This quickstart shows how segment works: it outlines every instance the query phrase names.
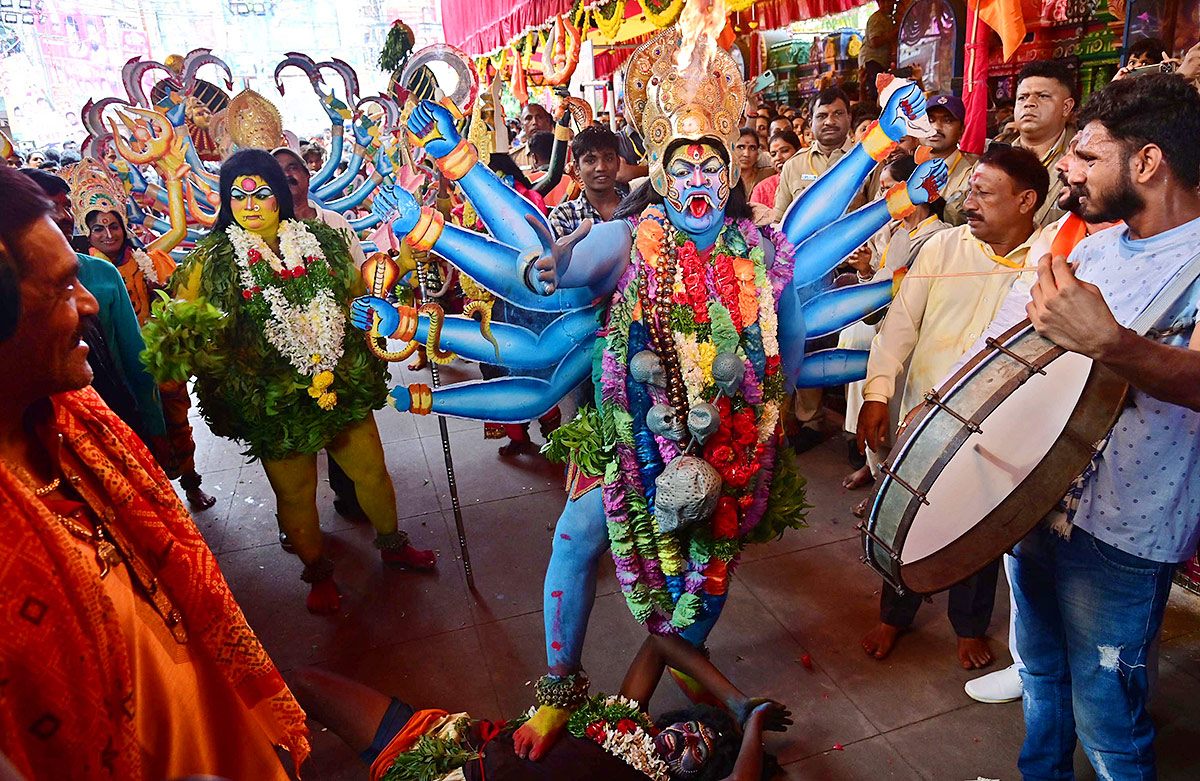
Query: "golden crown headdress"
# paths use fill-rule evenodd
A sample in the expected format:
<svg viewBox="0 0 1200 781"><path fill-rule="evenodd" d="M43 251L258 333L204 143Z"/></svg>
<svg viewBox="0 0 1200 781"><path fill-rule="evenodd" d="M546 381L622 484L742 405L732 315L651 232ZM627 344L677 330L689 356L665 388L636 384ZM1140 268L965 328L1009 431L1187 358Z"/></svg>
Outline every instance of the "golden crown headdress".
<svg viewBox="0 0 1200 781"><path fill-rule="evenodd" d="M629 118L644 140L652 186L660 194L666 193L665 157L668 147L678 140L710 140L723 149L729 169L731 184L738 180L738 169L730 150L738 135L739 122L746 100L746 91L740 68L727 52L716 47L705 63L693 61L690 67L681 70L676 60L683 38L677 26L671 26L639 47L629 62L626 78L626 104Z"/></svg>
<svg viewBox="0 0 1200 781"><path fill-rule="evenodd" d="M236 149L252 148L269 150L279 147L283 142L283 123L278 110L269 100L251 89L246 89L231 99L224 113L224 126L230 140Z"/></svg>
<svg viewBox="0 0 1200 781"><path fill-rule="evenodd" d="M63 168L61 173L70 188L73 211L77 228L82 232L87 232L86 217L95 212L115 212L125 223L127 197L122 184L104 163L91 158L86 158L78 163Z"/></svg>

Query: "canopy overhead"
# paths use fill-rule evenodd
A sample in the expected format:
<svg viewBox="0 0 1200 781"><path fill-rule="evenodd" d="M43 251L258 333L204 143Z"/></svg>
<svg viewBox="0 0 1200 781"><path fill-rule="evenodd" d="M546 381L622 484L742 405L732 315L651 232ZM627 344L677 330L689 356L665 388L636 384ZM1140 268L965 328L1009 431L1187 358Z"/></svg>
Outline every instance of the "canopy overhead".
<svg viewBox="0 0 1200 781"><path fill-rule="evenodd" d="M442 21L446 42L458 47L469 55L476 56L489 53L509 43L528 28L544 25L555 16L571 10L572 0L441 0Z"/></svg>

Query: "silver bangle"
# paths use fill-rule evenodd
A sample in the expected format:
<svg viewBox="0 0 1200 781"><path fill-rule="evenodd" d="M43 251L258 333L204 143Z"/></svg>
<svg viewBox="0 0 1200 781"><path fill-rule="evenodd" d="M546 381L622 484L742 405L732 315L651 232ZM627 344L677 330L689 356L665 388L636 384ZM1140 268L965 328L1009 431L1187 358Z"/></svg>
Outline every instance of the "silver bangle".
<svg viewBox="0 0 1200 781"><path fill-rule="evenodd" d="M537 295L543 296L546 295L544 291L539 289L529 277L529 273L530 269L536 261L540 259L540 256L530 252L526 257L521 260L518 267L518 272L523 283L529 290Z"/></svg>

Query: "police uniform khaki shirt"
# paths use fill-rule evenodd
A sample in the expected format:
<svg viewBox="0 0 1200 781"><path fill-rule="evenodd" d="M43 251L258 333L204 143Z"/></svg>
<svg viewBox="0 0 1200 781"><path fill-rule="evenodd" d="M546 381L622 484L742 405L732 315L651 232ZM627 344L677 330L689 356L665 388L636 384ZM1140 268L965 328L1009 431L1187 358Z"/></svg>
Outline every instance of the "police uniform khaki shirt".
<svg viewBox="0 0 1200 781"><path fill-rule="evenodd" d="M854 148L855 144L852 138L848 137L843 144L828 154L821 151L815 142L807 148L797 153L785 163L780 175L779 185L776 194L774 206L773 221L781 220L792 202L840 159ZM848 208L852 210L863 204L862 195L858 194Z"/></svg>
<svg viewBox="0 0 1200 781"><path fill-rule="evenodd" d="M971 175L980 156L956 150L945 159L949 175L943 197L946 202L944 221L952 226L959 226L964 225L966 221L963 211L962 205L967 195Z"/></svg>

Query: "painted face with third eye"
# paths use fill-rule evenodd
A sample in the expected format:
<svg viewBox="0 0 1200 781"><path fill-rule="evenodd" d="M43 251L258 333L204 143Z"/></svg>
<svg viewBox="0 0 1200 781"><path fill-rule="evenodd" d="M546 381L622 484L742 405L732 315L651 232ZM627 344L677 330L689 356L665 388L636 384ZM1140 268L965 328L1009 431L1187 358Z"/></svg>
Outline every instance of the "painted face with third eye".
<svg viewBox="0 0 1200 781"><path fill-rule="evenodd" d="M238 176L230 191L232 213L237 224L246 230L264 237L272 237L277 233L280 221L277 201L275 195L264 179L258 176Z"/></svg>
<svg viewBox="0 0 1200 781"><path fill-rule="evenodd" d="M701 772L712 753L717 737L711 728L701 722L693 721L679 722L666 727L654 738L654 745L659 756L669 767L672 778L689 778Z"/></svg>
<svg viewBox="0 0 1200 781"><path fill-rule="evenodd" d="M705 233L724 222L724 213L730 191L730 177L726 161L713 145L706 143L691 143L678 146L672 153L665 168L667 176L667 192L665 196L670 218L677 227L693 235Z"/></svg>

